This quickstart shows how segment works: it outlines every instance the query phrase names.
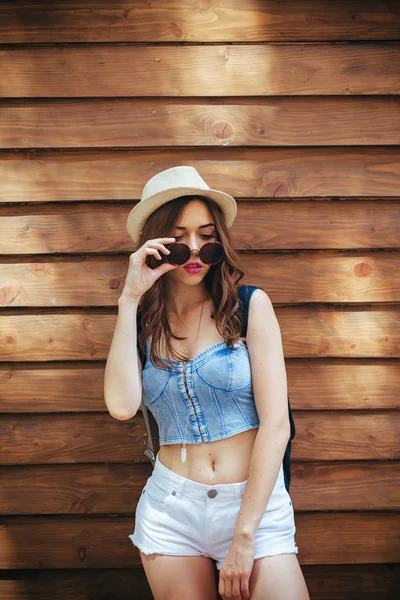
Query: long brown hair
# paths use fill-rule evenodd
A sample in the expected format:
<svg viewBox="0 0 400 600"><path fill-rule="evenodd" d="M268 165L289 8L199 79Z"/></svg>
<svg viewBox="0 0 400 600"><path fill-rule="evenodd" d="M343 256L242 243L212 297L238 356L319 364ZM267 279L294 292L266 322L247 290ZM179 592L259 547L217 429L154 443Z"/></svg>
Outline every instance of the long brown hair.
<svg viewBox="0 0 400 600"><path fill-rule="evenodd" d="M200 200L208 206L214 220L217 239L222 243L224 250L224 257L219 263L212 265L203 280L205 287L212 299L216 312L212 315L216 322L217 330L231 349L241 336L242 320L240 306L240 301L237 295L238 282L243 278L244 272L240 269L238 256L232 245L230 233L219 205L209 198L196 195L185 195L167 202L150 215L143 227L139 245L143 245L148 240L171 235L186 205L193 200ZM167 353L171 360L188 361L187 357L175 350L172 345L172 338L183 340L187 338L173 335L167 316L166 304L164 300L167 296L165 277L161 275L148 291L143 294L138 307L142 314L141 319L142 331L138 338L142 351L146 352L145 343L147 338L153 336L150 351L150 358L154 365L161 367L172 368L160 357L161 339L164 334ZM161 264L154 256L146 256L146 264L151 268L155 268Z"/></svg>

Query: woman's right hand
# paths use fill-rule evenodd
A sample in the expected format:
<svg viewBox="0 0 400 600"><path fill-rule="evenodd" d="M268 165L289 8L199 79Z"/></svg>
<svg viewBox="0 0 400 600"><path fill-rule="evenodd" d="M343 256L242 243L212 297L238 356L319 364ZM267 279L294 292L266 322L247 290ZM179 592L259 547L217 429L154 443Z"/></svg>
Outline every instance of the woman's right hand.
<svg viewBox="0 0 400 600"><path fill-rule="evenodd" d="M147 256L154 255L157 259L161 260L161 252L166 255L171 252L163 245L175 242L175 238L164 237L148 240L135 252L130 255L128 272L126 278L125 285L121 297L126 296L138 302L145 292L149 290L157 279L167 272L176 269L177 265L173 265L168 262L164 262L159 266L153 269L146 264L146 260Z"/></svg>

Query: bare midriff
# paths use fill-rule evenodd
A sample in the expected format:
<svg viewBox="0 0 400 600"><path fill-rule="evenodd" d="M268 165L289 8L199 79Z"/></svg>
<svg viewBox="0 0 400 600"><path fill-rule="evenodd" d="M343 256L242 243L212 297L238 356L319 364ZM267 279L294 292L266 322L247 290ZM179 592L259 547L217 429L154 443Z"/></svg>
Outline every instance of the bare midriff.
<svg viewBox="0 0 400 600"><path fill-rule="evenodd" d="M233 483L245 481L248 476L248 469L255 438L259 428L255 428L240 433L227 438L206 443L186 445L187 455L185 463L181 462L181 444L161 445L158 455L160 462L169 469L182 476L195 481L206 484Z"/></svg>
<svg viewBox="0 0 400 600"><path fill-rule="evenodd" d="M198 444L186 444L187 457L185 463L181 462L181 444L175 444L161 445L158 455L160 462L169 469L189 479L205 484L232 483L244 481L248 478L248 468L253 447L258 428L254 428L226 438L210 442ZM174 323L175 335L186 336L186 343L174 339L173 344L180 351L195 356L223 339L218 332L214 320L209 317L213 307L211 298L204 305L204 317L202 321L201 333L197 338L196 343L189 343L196 337L197 319L188 317L183 330L179 330L179 323ZM163 351L162 356L167 356Z"/></svg>

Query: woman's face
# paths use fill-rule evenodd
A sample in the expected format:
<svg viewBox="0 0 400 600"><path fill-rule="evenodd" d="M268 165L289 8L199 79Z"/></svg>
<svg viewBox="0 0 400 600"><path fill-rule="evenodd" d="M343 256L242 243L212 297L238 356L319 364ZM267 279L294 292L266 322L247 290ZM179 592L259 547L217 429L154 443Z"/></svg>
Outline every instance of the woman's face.
<svg viewBox="0 0 400 600"><path fill-rule="evenodd" d="M171 236L176 238L176 241L184 243L188 245L192 251L188 260L184 265L180 265L173 270L166 273L166 277L191 285L197 285L205 276L212 266L202 262L199 257L199 251L204 244L211 241L217 241L217 235L212 215L206 204L199 200L192 200L185 208L173 231L171 232ZM192 263L197 263L202 267L198 270L192 271L186 268Z"/></svg>

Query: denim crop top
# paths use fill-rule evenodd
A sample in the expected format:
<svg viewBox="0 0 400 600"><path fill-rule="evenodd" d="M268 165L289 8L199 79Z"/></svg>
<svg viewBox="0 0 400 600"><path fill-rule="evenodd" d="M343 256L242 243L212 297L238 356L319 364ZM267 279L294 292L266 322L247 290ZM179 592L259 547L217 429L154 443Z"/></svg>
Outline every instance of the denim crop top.
<svg viewBox="0 0 400 600"><path fill-rule="evenodd" d="M242 341L236 342L234 349L230 349L224 340L213 345L186 363L186 388L183 370L184 363L180 361L171 361L171 369L154 366L150 359L150 347L151 339L146 339L147 359L142 372L142 380L143 400L153 415L158 425L160 445L164 445L183 442L197 444L227 438L236 434L259 426L259 420L253 395L250 360L246 344Z"/></svg>

